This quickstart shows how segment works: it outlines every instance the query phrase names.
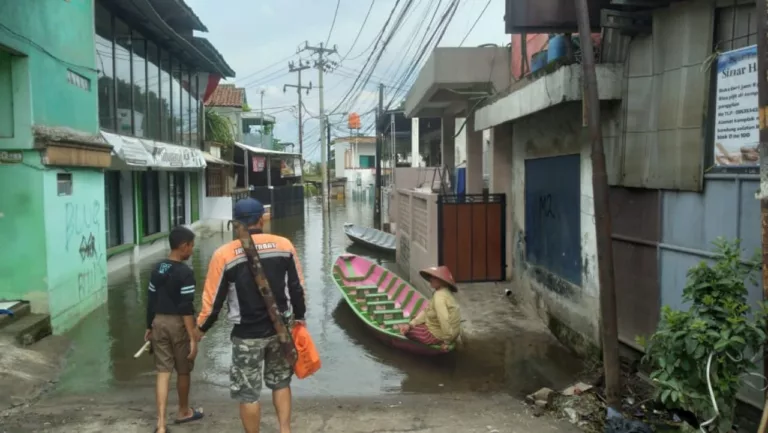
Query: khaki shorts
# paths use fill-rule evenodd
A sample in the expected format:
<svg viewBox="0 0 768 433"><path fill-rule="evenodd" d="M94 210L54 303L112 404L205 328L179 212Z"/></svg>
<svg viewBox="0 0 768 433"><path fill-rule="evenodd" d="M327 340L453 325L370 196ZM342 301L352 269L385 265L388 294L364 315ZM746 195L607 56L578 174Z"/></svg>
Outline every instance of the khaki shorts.
<svg viewBox="0 0 768 433"><path fill-rule="evenodd" d="M270 390L277 390L289 387L293 373L293 368L284 358L280 349L279 338L275 336L259 339L242 339L235 337L231 338L233 346L232 361L230 372L230 393L232 398L243 403L255 403L259 401L262 387L262 380Z"/></svg>
<svg viewBox="0 0 768 433"><path fill-rule="evenodd" d="M173 372L175 369L178 374L186 375L190 374L193 369L194 362L187 359L190 352L190 339L181 316L167 315L157 314L152 322L152 347L154 352L156 368L158 372Z"/></svg>

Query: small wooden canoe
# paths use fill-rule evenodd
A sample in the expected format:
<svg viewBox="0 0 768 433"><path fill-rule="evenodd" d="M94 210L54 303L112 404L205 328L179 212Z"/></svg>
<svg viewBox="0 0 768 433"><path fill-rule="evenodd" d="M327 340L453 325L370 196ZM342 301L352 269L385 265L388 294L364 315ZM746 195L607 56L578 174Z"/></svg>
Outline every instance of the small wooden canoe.
<svg viewBox="0 0 768 433"><path fill-rule="evenodd" d="M359 226L351 223L344 223L344 231L348 238L354 242L363 246L380 251L394 254L396 251L396 236L386 232L372 228Z"/></svg>
<svg viewBox="0 0 768 433"><path fill-rule="evenodd" d="M394 273L362 257L345 253L335 260L332 273L337 286L341 292L344 299L365 325L371 329L378 338L393 347L421 355L432 356L446 353L437 345L429 346L406 338L399 333L398 325L407 323L420 312L428 306L429 301L418 291ZM454 349L454 344L448 347L449 352Z"/></svg>

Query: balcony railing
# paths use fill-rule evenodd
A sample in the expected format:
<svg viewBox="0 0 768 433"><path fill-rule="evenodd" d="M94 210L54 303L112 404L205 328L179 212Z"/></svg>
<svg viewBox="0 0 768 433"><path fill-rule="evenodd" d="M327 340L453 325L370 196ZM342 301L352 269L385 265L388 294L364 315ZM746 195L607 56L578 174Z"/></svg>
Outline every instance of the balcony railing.
<svg viewBox="0 0 768 433"><path fill-rule="evenodd" d="M243 134L243 138L244 144L251 146L265 149L270 150L274 150L274 140L273 136L268 134L251 133Z"/></svg>

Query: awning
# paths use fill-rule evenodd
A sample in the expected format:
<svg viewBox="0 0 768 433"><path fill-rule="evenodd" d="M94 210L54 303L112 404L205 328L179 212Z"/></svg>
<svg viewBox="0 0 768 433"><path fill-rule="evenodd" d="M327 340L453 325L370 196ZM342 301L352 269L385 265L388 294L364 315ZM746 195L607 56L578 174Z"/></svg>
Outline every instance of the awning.
<svg viewBox="0 0 768 433"><path fill-rule="evenodd" d="M151 140L132 137L101 131L102 136L113 148L112 154L118 158L113 158L113 168L141 170L149 168L164 170L199 170L206 167L206 160L202 151L198 149Z"/></svg>
<svg viewBox="0 0 768 433"><path fill-rule="evenodd" d="M251 146L242 143L236 142L234 144L238 147L242 149L256 154L263 155L271 155L287 157L301 158L301 153L285 152L272 150Z"/></svg>
<svg viewBox="0 0 768 433"><path fill-rule="evenodd" d="M509 49L503 47L437 47L422 68L407 94L404 105L404 113L406 118L421 117L441 117L446 116L463 117L483 98L501 91L509 86L511 73Z"/></svg>
<svg viewBox="0 0 768 433"><path fill-rule="evenodd" d="M232 162L226 161L222 159L218 158L207 152L202 152L205 160L207 164L227 165L228 166L234 165Z"/></svg>

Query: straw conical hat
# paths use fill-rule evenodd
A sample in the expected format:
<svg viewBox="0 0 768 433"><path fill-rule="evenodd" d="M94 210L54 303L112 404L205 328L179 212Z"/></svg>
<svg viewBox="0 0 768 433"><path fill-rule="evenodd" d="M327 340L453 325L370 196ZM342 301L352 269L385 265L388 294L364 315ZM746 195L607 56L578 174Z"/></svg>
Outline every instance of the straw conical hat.
<svg viewBox="0 0 768 433"><path fill-rule="evenodd" d="M438 267L432 267L421 270L420 274L424 279L428 281L433 277L438 279L444 283L452 292L457 292L457 288L453 277L449 269L445 266L440 266Z"/></svg>

